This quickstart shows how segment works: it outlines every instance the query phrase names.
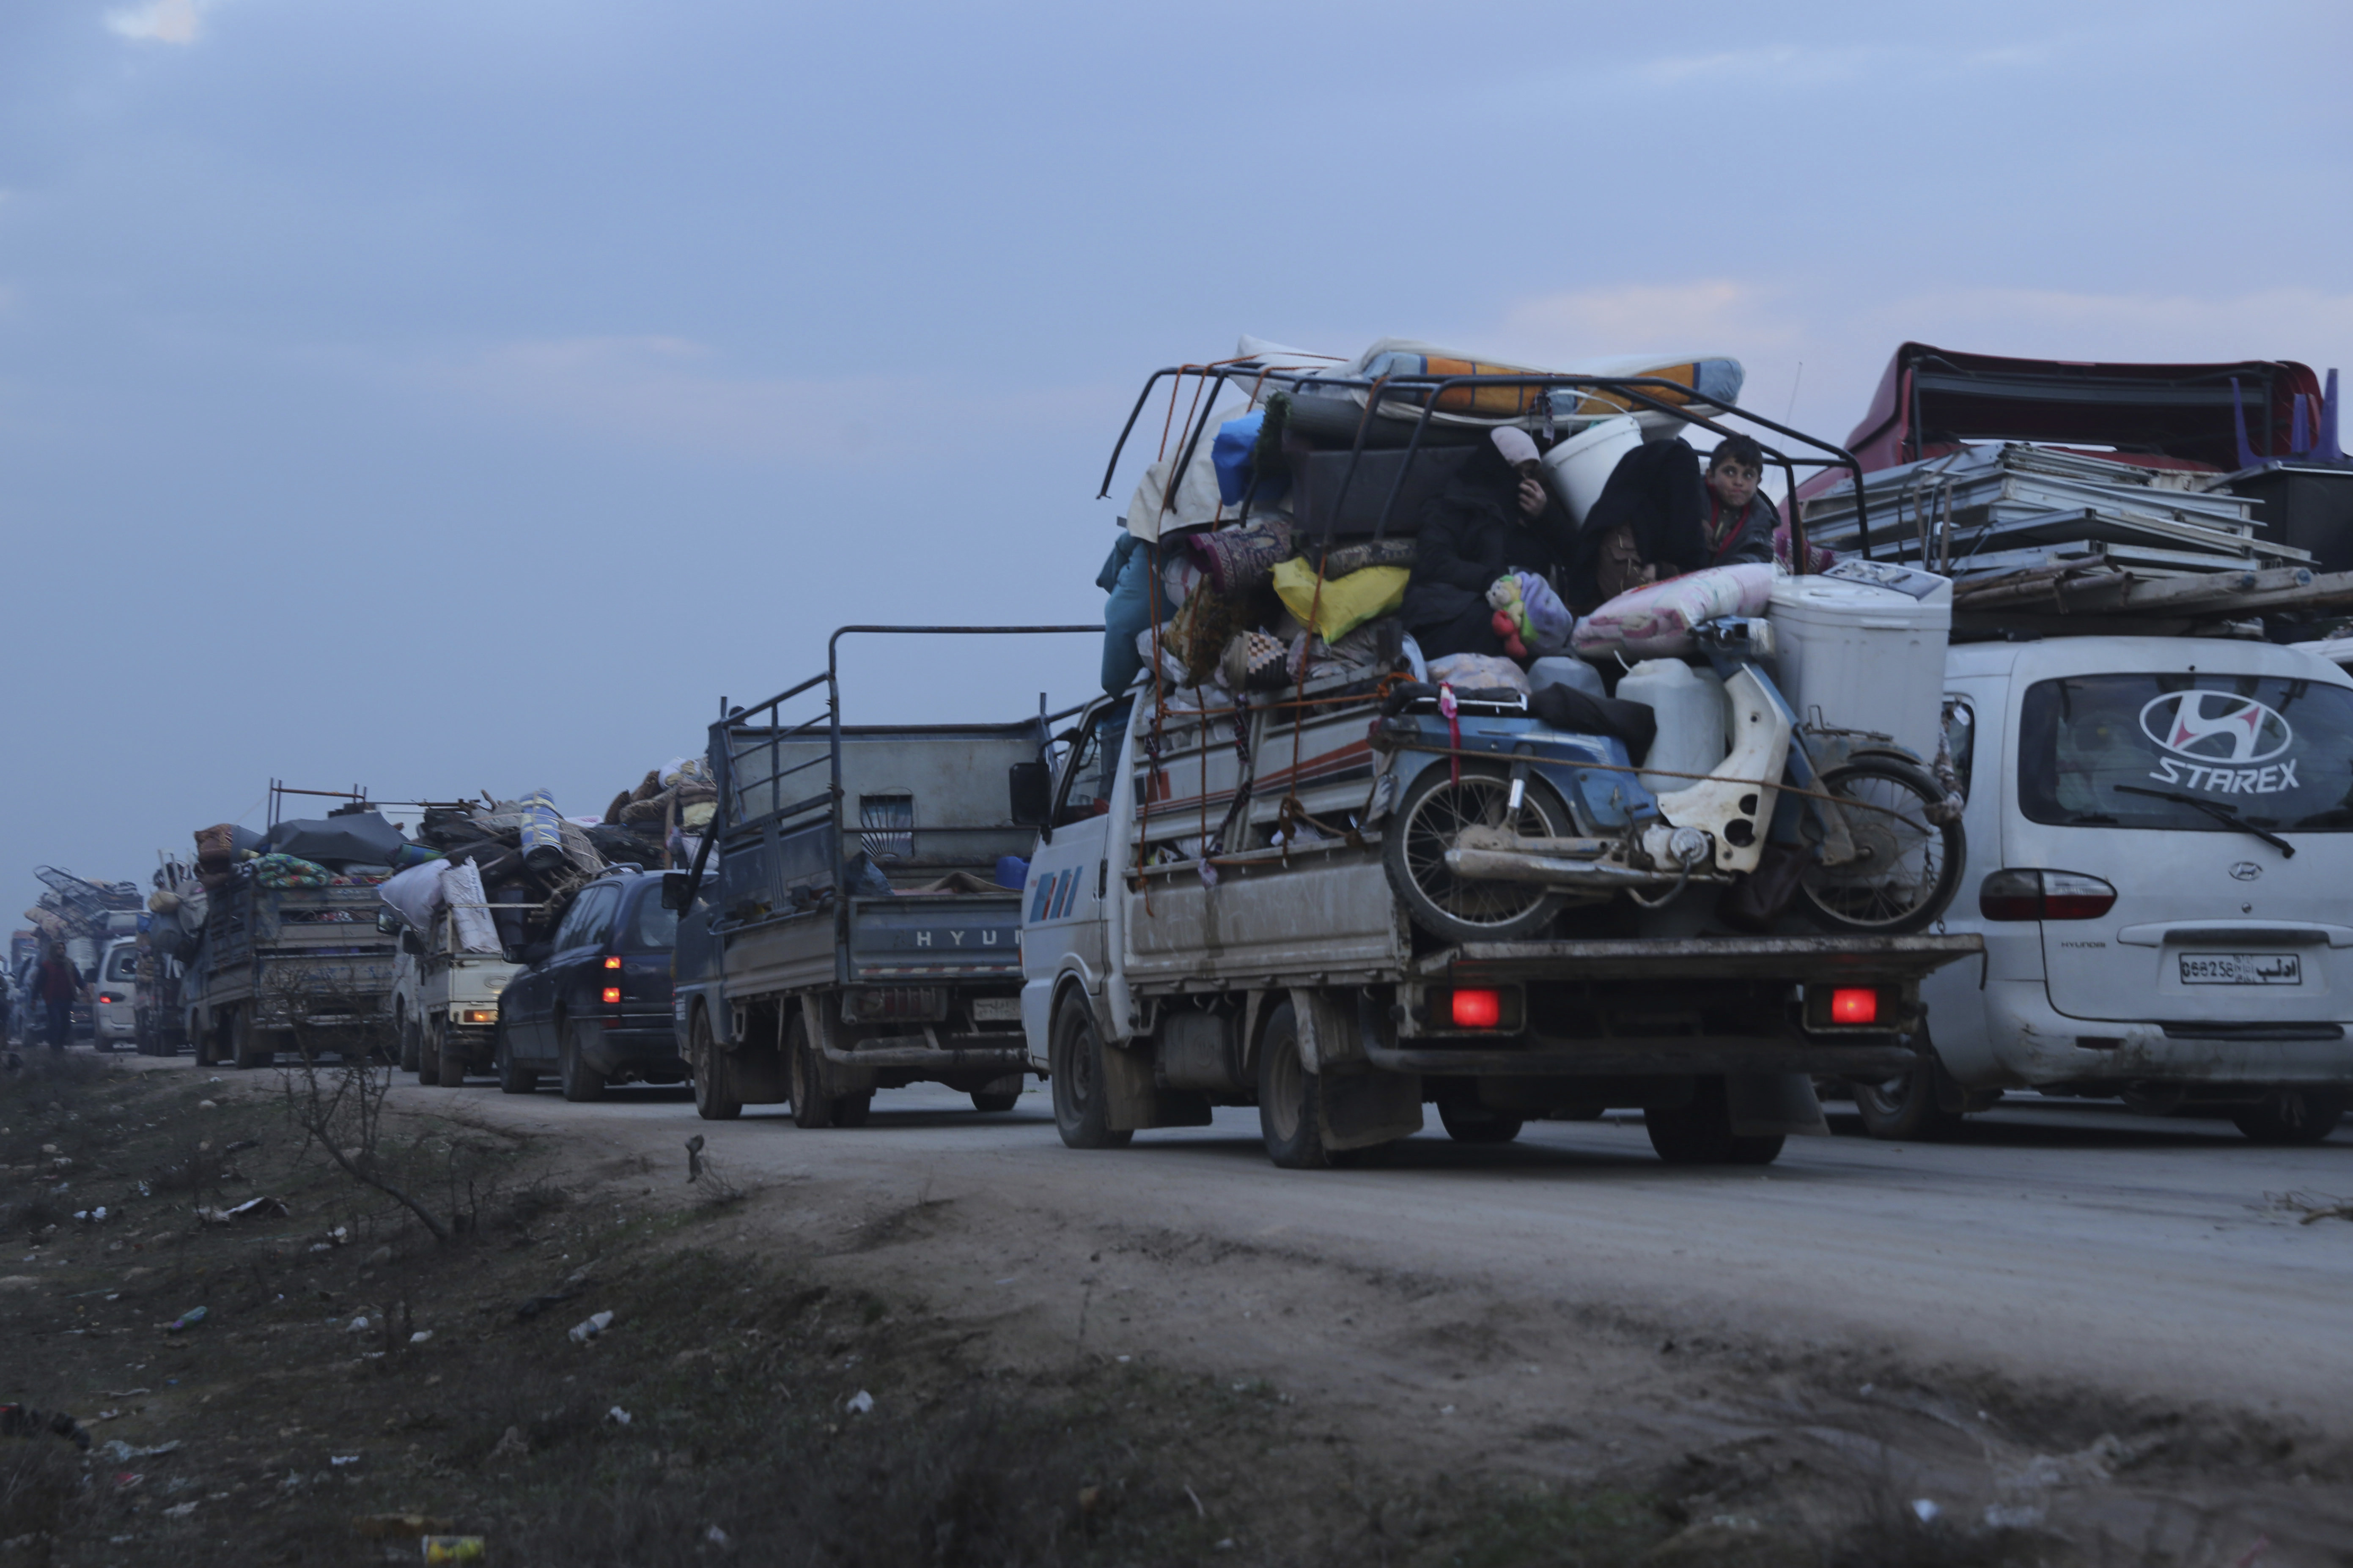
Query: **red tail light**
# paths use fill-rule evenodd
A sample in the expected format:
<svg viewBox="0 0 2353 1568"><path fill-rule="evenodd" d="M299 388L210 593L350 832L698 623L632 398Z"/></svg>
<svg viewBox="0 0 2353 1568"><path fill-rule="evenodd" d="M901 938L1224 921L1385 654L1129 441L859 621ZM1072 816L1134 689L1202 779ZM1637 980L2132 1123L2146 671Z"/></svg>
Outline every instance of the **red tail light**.
<svg viewBox="0 0 2353 1568"><path fill-rule="evenodd" d="M1836 1024L1852 1026L1873 1024L1878 1020L1879 998L1877 990L1869 988L1840 988L1833 991L1831 1005L1831 1021Z"/></svg>
<svg viewBox="0 0 2353 1568"><path fill-rule="evenodd" d="M97 999L102 1005L111 1005L119 999L111 994L100 994Z"/></svg>
<svg viewBox="0 0 2353 1568"><path fill-rule="evenodd" d="M1502 1009L1501 993L1492 989L1458 989L1451 994L1451 1022L1459 1028L1493 1028L1500 1023Z"/></svg>
<svg viewBox="0 0 2353 1568"><path fill-rule="evenodd" d="M617 970L623 967L623 960L617 955L609 955L603 960L603 967L608 970Z"/></svg>
<svg viewBox="0 0 2353 1568"><path fill-rule="evenodd" d="M609 986L603 989L602 995L603 1002L607 1005L618 1005L622 999L622 993L619 987Z"/></svg>
<svg viewBox="0 0 2353 1568"><path fill-rule="evenodd" d="M2096 877L2066 871L2033 869L2005 869L1989 874L1981 885L1978 902L1981 916L1989 921L2069 921L2098 919L2111 911L2118 895L2112 885Z"/></svg>

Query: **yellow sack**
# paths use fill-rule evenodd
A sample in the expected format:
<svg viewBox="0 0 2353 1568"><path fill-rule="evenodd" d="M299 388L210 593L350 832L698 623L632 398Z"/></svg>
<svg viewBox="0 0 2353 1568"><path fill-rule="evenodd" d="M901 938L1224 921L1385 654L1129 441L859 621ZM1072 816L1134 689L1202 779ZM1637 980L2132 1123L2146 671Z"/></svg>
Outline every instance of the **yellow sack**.
<svg viewBox="0 0 2353 1568"><path fill-rule="evenodd" d="M1372 619L1394 613L1401 606L1411 571L1405 566L1374 566L1323 582L1319 597L1314 569L1303 558L1293 558L1276 564L1271 577L1279 599L1303 625L1310 625L1311 611L1314 617L1311 629L1329 644Z"/></svg>

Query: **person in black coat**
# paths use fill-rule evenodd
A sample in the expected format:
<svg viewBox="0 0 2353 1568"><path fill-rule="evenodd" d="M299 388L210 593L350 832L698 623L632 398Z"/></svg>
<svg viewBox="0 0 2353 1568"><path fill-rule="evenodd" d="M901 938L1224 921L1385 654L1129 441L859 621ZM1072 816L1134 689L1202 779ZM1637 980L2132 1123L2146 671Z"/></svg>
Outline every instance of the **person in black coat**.
<svg viewBox="0 0 2353 1568"><path fill-rule="evenodd" d="M1486 601L1487 589L1507 572L1526 571L1550 577L1562 563L1575 530L1539 479L1539 456L1531 437L1515 427L1501 427L1477 447L1444 490L1424 506L1414 565L1399 615L1427 659L1460 653L1504 656L1506 647L1493 626L1493 607Z"/></svg>

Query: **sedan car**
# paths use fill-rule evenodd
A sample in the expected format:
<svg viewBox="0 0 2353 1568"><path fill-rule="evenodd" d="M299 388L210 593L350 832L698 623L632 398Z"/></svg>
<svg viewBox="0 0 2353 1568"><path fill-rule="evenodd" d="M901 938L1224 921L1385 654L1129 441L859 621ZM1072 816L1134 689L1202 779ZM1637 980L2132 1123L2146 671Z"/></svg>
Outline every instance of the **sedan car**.
<svg viewBox="0 0 2353 1568"><path fill-rule="evenodd" d="M500 996L494 1058L502 1090L518 1094L533 1092L543 1076L555 1076L568 1101L596 1100L610 1084L636 1081L671 1085L687 1080L689 1069L678 1048L671 1018L671 963L678 917L660 904L661 876L618 868L590 883L579 892L551 938L521 950L524 968L511 980Z"/></svg>

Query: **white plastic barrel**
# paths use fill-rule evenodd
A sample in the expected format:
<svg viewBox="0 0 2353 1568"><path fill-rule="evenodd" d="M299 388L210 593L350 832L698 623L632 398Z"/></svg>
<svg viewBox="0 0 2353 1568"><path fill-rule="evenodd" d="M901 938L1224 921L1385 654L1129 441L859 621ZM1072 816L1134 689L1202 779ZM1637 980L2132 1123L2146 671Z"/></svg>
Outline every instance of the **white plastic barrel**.
<svg viewBox="0 0 2353 1568"><path fill-rule="evenodd" d="M1718 766L1727 753L1728 704L1722 680L1710 669L1699 669L1678 660L1658 659L1639 662L1618 682L1617 698L1651 707L1657 724L1657 734L1648 752L1639 760L1641 783L1655 795L1688 788L1697 780L1674 774L1705 775Z"/></svg>
<svg viewBox="0 0 2353 1568"><path fill-rule="evenodd" d="M1619 416L1600 421L1554 447L1542 459L1549 486L1573 521L1581 527L1589 508L1598 499L1620 458L1642 443L1641 428L1632 416Z"/></svg>
<svg viewBox="0 0 2353 1568"><path fill-rule="evenodd" d="M1941 720L1944 673L1951 620L1951 587L1948 579L1908 568L1860 561L1841 563L1828 573L1776 580L1767 613L1776 648L1776 679L1800 722L1887 734L1924 760L1933 757Z"/></svg>

